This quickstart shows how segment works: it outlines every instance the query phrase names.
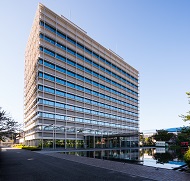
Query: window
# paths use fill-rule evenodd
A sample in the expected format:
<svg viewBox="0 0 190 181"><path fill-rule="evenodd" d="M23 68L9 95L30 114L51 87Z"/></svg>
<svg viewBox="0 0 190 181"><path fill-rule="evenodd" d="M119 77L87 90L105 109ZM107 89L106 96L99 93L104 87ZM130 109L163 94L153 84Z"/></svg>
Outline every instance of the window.
<svg viewBox="0 0 190 181"><path fill-rule="evenodd" d="M58 47L64 50L66 50L66 47L63 45L57 42L56 45Z"/></svg>
<svg viewBox="0 0 190 181"><path fill-rule="evenodd" d="M46 36L44 36L43 39L48 42L55 45L55 41Z"/></svg>
<svg viewBox="0 0 190 181"><path fill-rule="evenodd" d="M77 96L75 96L75 98L78 102L79 101L83 102L84 100L84 98Z"/></svg>
<svg viewBox="0 0 190 181"><path fill-rule="evenodd" d="M38 88L39 90L43 91L43 86L39 85Z"/></svg>
<svg viewBox="0 0 190 181"><path fill-rule="evenodd" d="M75 99L75 96L71 94L67 93L67 97L73 99Z"/></svg>
<svg viewBox="0 0 190 181"><path fill-rule="evenodd" d="M82 86L76 85L76 89L81 90L79 91L84 91L84 88Z"/></svg>
<svg viewBox="0 0 190 181"><path fill-rule="evenodd" d="M72 71L67 70L67 74L70 76L75 77L75 73L71 72Z"/></svg>
<svg viewBox="0 0 190 181"><path fill-rule="evenodd" d="M45 48L44 47L44 52L54 57L55 57L55 53L54 52L49 50Z"/></svg>
<svg viewBox="0 0 190 181"><path fill-rule="evenodd" d="M99 83L98 83L94 81L93 80L93 85L99 87Z"/></svg>
<svg viewBox="0 0 190 181"><path fill-rule="evenodd" d="M84 46L77 42L77 46L82 49L84 49Z"/></svg>
<svg viewBox="0 0 190 181"><path fill-rule="evenodd" d="M68 37L67 36L67 40L71 43L75 45L76 43L74 40Z"/></svg>
<svg viewBox="0 0 190 181"><path fill-rule="evenodd" d="M99 55L93 52L92 55L95 57L99 59Z"/></svg>
<svg viewBox="0 0 190 181"><path fill-rule="evenodd" d="M87 68L86 68L85 67L85 71L90 74L93 72L89 69Z"/></svg>
<svg viewBox="0 0 190 181"><path fill-rule="evenodd" d="M80 79L80 80L84 81L84 77L78 74L76 74L76 78Z"/></svg>
<svg viewBox="0 0 190 181"><path fill-rule="evenodd" d="M84 56L83 56L78 53L77 52L77 57L82 60L84 60Z"/></svg>
<svg viewBox="0 0 190 181"><path fill-rule="evenodd" d="M54 94L55 92L55 90L51 88L45 87L44 86L44 91L47 92Z"/></svg>
<svg viewBox="0 0 190 181"><path fill-rule="evenodd" d="M92 72L93 76L99 77L99 74L95 72Z"/></svg>
<svg viewBox="0 0 190 181"><path fill-rule="evenodd" d="M72 50L68 48L67 47L67 52L75 56L76 53Z"/></svg>
<svg viewBox="0 0 190 181"><path fill-rule="evenodd" d="M49 25L45 24L45 28L55 33L56 33L56 32L55 28L54 28Z"/></svg>
<svg viewBox="0 0 190 181"><path fill-rule="evenodd" d="M56 58L63 61L64 62L66 62L66 58L58 54L56 54Z"/></svg>
<svg viewBox="0 0 190 181"><path fill-rule="evenodd" d="M43 78L43 73L39 72L38 75L39 77Z"/></svg>
<svg viewBox="0 0 190 181"><path fill-rule="evenodd" d="M66 82L63 80L59 78L56 78L56 82L61 84L64 85L65 85Z"/></svg>
<svg viewBox="0 0 190 181"><path fill-rule="evenodd" d="M71 83L72 82L67 82L67 86L72 87L70 88L75 88L75 84Z"/></svg>
<svg viewBox="0 0 190 181"><path fill-rule="evenodd" d="M76 64L76 63L68 59L67 58L67 63L73 66L77 65Z"/></svg>
<svg viewBox="0 0 190 181"><path fill-rule="evenodd" d="M56 70L61 72L66 73L66 70L64 68L57 66L56 65Z"/></svg>
<svg viewBox="0 0 190 181"><path fill-rule="evenodd" d="M92 51L85 47L85 51L90 54L92 54Z"/></svg>
<svg viewBox="0 0 190 181"><path fill-rule="evenodd" d="M84 70L84 67L81 65L77 64L77 68L78 68L82 70Z"/></svg>
<svg viewBox="0 0 190 181"><path fill-rule="evenodd" d="M90 64L92 63L92 61L85 57L85 61Z"/></svg>
<svg viewBox="0 0 190 181"><path fill-rule="evenodd" d="M90 84L92 84L92 81L90 79L86 78L85 77L85 81Z"/></svg>
<svg viewBox="0 0 190 181"><path fill-rule="evenodd" d="M91 94L91 90L87 88L85 88L85 92L89 93L90 94Z"/></svg>
<svg viewBox="0 0 190 181"><path fill-rule="evenodd" d="M52 81L55 81L55 77L52 76L47 74L44 74L44 78Z"/></svg>
<svg viewBox="0 0 190 181"><path fill-rule="evenodd" d="M55 69L55 65L46 61L44 61L44 65L53 69Z"/></svg>
<svg viewBox="0 0 190 181"><path fill-rule="evenodd" d="M67 94L64 94L66 93L58 90L56 90L56 94L62 96L66 97L64 96Z"/></svg>
<svg viewBox="0 0 190 181"><path fill-rule="evenodd" d="M57 35L65 39L66 39L66 36L62 33L59 31L57 31Z"/></svg>

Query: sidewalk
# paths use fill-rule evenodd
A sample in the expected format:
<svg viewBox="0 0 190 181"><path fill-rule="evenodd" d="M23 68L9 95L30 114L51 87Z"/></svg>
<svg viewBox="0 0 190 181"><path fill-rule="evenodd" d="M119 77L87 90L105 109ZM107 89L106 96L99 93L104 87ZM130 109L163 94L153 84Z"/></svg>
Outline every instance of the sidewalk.
<svg viewBox="0 0 190 181"><path fill-rule="evenodd" d="M45 151L41 151L37 153L48 155L49 156L58 158L88 165L106 169L119 172L128 174L132 176L136 176L143 177L147 179L151 179L161 181L189 181L190 179L190 174L182 172L167 169L157 168L140 165L124 163L98 159L92 158L83 157L72 155L62 154L57 152Z"/></svg>

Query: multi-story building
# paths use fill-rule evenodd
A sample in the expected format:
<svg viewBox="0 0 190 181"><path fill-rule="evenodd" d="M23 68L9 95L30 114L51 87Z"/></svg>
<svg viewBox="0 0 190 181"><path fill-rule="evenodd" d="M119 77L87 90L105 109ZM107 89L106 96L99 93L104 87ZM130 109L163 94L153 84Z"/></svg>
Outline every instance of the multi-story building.
<svg viewBox="0 0 190 181"><path fill-rule="evenodd" d="M138 138L137 134L139 130L138 105L138 71L125 62L122 58L112 51L107 49L88 36L86 32L64 17L56 14L42 4L39 4L27 45L25 56L24 119L25 144L47 146L51 146L76 147L100 147L124 146L131 144L138 144Z"/></svg>

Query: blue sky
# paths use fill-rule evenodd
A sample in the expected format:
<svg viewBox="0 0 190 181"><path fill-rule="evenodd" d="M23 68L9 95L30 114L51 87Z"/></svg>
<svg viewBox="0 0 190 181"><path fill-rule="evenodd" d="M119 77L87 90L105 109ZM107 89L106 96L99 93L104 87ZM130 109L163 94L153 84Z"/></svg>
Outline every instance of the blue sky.
<svg viewBox="0 0 190 181"><path fill-rule="evenodd" d="M127 0L79 0L59 0L55 1L49 0L41 0L40 2L58 14L62 14L87 32L88 35L107 48L111 49L125 59L125 61L138 70L140 74L140 130L159 129L189 125L189 123L184 123L178 115L186 113L190 108L185 92L190 91L190 10L190 1L186 0ZM23 101L24 67L24 54L27 41L37 7L39 1L35 0L30 1L22 0L2 0L0 3L0 20L1 24L0 33L1 46L0 61L0 80L1 84L0 93L0 107L9 112L16 121L23 122Z"/></svg>

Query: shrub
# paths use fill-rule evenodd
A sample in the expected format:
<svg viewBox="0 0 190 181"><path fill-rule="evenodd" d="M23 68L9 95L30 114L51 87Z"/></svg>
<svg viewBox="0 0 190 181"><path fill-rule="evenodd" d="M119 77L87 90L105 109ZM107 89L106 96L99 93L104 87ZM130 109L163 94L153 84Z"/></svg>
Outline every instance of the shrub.
<svg viewBox="0 0 190 181"><path fill-rule="evenodd" d="M187 164L190 169L190 149L185 153L184 158L184 160Z"/></svg>
<svg viewBox="0 0 190 181"><path fill-rule="evenodd" d="M22 149L24 149L32 151L38 151L42 149L36 146L23 146Z"/></svg>
<svg viewBox="0 0 190 181"><path fill-rule="evenodd" d="M13 147L16 148L21 148L21 150L24 145L20 144L14 144Z"/></svg>

